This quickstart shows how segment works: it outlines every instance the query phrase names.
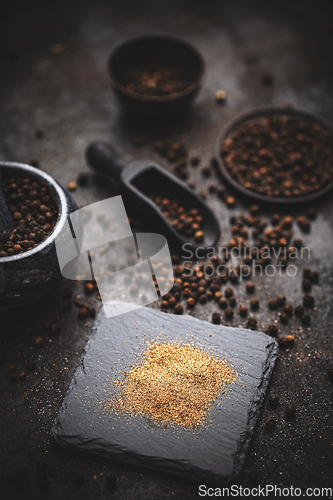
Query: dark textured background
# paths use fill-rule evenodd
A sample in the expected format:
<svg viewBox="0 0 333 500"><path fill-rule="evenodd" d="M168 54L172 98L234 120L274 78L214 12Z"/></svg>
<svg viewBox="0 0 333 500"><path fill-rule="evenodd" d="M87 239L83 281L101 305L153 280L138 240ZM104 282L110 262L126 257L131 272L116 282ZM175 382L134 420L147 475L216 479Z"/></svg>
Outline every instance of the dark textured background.
<svg viewBox="0 0 333 500"><path fill-rule="evenodd" d="M116 5L106 2L11 4L1 16L0 70L1 74L0 159L28 162L38 159L40 167L65 185L80 172L87 171L83 152L90 141L100 139L113 141L125 153L134 157L150 157L170 168L153 150L152 144L155 139L185 140L206 162L211 158L215 139L220 128L238 113L258 106L290 104L318 114L333 122L332 15L325 5L312 2L170 2L143 2L139 5L124 1ZM1 491L9 498L43 498L37 487L36 464L39 459L48 462L49 499L95 498L148 499L169 498L186 499L199 497L197 485L82 454L65 452L50 441L50 431L94 321L78 321L76 307L69 312L62 311L62 292L66 283L34 307L13 313L0 313L0 347L2 363L0 371L1 417L0 433ZM327 370L332 364L332 217L333 203L329 197L318 205L320 215L303 241L311 247L311 266L321 272L320 284L313 288L318 310L312 312L312 328L299 329L299 321L294 320L281 331L296 333L295 346L280 353L270 390L281 397L280 408L272 410L265 404L246 464L246 469L258 473L260 485L275 484L282 486L332 486L332 382L328 381ZM128 120L119 108L109 88L105 67L107 58L114 45L128 37L149 32L163 32L184 36L201 50L207 62L208 74L204 87L190 111L176 122L143 127ZM256 278L257 294L262 304L258 316L260 328L264 328L275 315L267 311L267 299L283 292L297 304L301 301L301 275L291 279ZM84 205L110 196L112 189L94 178L88 186L73 193L78 204ZM25 383L9 384L8 365L14 364L21 370L30 359L37 361L37 371ZM207 200L219 218L223 230L222 243L228 239L230 213L216 197L211 195ZM264 70L272 71L275 76L275 86L264 88L259 79ZM283 408L293 400L297 407L296 421L286 421ZM60 335L52 336L43 324L50 319L62 325ZM227 102L222 107L216 104L214 94L219 87L227 91ZM214 306L210 304L204 308L197 307L195 315L209 320ZM278 427L268 434L263 425L268 416L275 416ZM109 473L116 477L116 490L111 494L106 488L105 478ZM56 43L64 44L66 50L60 55L51 54L50 47ZM41 334L47 341L39 352L34 347L34 339ZM133 138L140 134L146 141L141 149L134 148ZM75 477L83 473L86 479L83 488L76 487ZM244 283L236 289L239 302L244 295ZM77 283L74 292L83 296L83 284ZM43 129L45 135L42 140L35 137L36 129ZM192 168L191 179L199 181L199 174ZM244 474L240 482L248 485L248 475ZM200 181L204 188L212 179ZM95 298L88 298L88 303L97 304ZM242 208L239 203L234 212L238 213ZM237 327L241 322L236 318L233 323Z"/></svg>

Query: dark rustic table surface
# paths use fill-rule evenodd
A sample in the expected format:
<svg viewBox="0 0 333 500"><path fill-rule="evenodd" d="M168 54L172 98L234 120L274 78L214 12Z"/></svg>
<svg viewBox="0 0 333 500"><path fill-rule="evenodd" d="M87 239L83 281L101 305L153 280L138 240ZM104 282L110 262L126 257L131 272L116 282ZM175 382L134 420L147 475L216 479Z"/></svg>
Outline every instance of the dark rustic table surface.
<svg viewBox="0 0 333 500"><path fill-rule="evenodd" d="M332 16L329 11L310 2L192 2L187 1L130 3L125 1L112 6L109 2L60 2L8 5L8 11L2 16L0 57L1 75L0 159L36 164L65 186L82 172L88 172L84 157L85 148L93 140L111 140L130 158L152 158L171 170L171 165L154 151L153 142L158 139L183 140L208 163L212 156L215 139L222 126L239 113L259 106L291 104L297 108L313 112L333 122ZM31 308L0 314L1 377L0 476L2 498L50 498L189 499L198 497L198 485L81 453L64 451L50 440L50 431L94 323L93 319L79 320L77 307L63 311L63 293L68 281ZM313 288L316 304L310 327L301 327L296 318L280 329L295 336L295 345L280 352L269 391L280 396L280 406L274 410L265 402L240 484L276 485L280 487L332 487L333 443L332 420L332 383L327 375L332 363L332 253L333 235L332 218L333 200L329 197L318 203L318 216L303 241L311 250L311 258L297 261L298 273L296 277L255 277L258 297L262 305L256 316L261 330L277 316L267 308L267 300L283 292L295 305L302 301L301 268L306 265L320 272L320 283ZM207 62L208 74L201 92L190 110L177 120L142 124L129 119L118 105L107 81L106 60L114 45L134 35L157 32L179 35L197 45ZM91 176L87 187L78 187L74 194L77 203L82 206L114 195L110 186ZM229 216L249 209L239 201L232 211L213 194L208 194L207 201L217 215L222 227L221 244L230 238ZM13 384L9 381L8 368L13 363L21 372L32 359L37 364L35 373L28 372L27 381ZM202 178L196 169L190 169L190 178L206 191L210 181L220 182L214 172L209 179ZM85 297L83 283L73 283L74 294L98 308L100 304L95 296ZM214 304L196 308L192 314L210 320ZM38 465L42 461L47 464L47 484L38 482ZM274 85L264 87L260 77L265 70L274 74ZM293 402L297 409L295 420L287 420L284 415L285 407ZM223 106L215 102L215 91L219 89L226 90L227 100ZM275 417L277 424L273 432L266 432L265 422L268 417ZM237 300L246 302L244 282L237 286ZM60 325L60 334L54 335L47 327L47 321ZM42 336L46 344L39 350L34 347L35 338ZM139 135L143 138L143 146L137 149L133 139ZM237 316L232 325L245 324ZM112 481L115 477L115 489L108 488Z"/></svg>

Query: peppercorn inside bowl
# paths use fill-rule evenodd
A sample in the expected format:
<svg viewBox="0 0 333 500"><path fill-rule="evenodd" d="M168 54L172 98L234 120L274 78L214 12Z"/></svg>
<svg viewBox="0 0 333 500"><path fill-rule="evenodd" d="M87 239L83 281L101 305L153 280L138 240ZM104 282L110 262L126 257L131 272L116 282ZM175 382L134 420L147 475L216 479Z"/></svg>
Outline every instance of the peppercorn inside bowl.
<svg viewBox="0 0 333 500"><path fill-rule="evenodd" d="M75 202L50 175L26 164L10 162L0 162L3 184L3 192L13 220L15 228L10 234L0 239L0 310L28 305L38 300L55 287L62 278L55 246L55 237L61 237L62 233L66 234L65 227L68 215L77 209Z"/></svg>
<svg viewBox="0 0 333 500"><path fill-rule="evenodd" d="M184 110L191 102L200 89L203 81L205 66L203 58L196 48L186 41L176 37L165 35L148 35L131 39L121 44L112 52L108 62L108 72L111 85L119 99L131 112L151 115L176 113Z"/></svg>
<svg viewBox="0 0 333 500"><path fill-rule="evenodd" d="M258 201L274 204L294 204L307 203L323 196L333 188L333 127L323 119L307 112L292 109L272 108L264 108L242 114L226 126L220 133L215 144L215 158L220 171L227 182L243 195Z"/></svg>

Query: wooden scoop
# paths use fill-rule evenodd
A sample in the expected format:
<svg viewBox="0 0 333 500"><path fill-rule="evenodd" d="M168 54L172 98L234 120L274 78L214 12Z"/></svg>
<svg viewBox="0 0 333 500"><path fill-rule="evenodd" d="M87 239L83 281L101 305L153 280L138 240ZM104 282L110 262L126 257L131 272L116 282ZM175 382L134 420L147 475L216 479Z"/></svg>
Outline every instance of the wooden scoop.
<svg viewBox="0 0 333 500"><path fill-rule="evenodd" d="M170 244L178 248L186 243L190 243L189 250L194 250L200 247L200 252L203 253L216 244L220 235L220 228L215 215L203 200L185 184L154 162L149 160L143 160L127 162L112 145L104 142L97 142L92 144L87 148L86 157L88 164L98 173L111 178L116 182L119 192L124 198L126 205L131 206L136 214L151 231L163 234ZM198 209L203 218L203 227L204 237L202 242L198 243L193 238L185 236L176 231L170 222L164 215L161 209L150 199L151 195L168 198L177 198L183 206L189 209Z"/></svg>

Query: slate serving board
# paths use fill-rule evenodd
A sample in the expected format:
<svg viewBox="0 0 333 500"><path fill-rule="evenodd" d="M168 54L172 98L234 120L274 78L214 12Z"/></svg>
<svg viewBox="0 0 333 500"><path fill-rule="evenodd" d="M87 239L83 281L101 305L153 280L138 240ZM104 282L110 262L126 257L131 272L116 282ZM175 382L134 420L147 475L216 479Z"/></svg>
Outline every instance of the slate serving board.
<svg viewBox="0 0 333 500"><path fill-rule="evenodd" d="M114 302L112 306L125 313L107 319L102 308L52 430L52 436L60 445L92 452L96 454L121 460L125 462L175 474L196 480L200 478L221 484L233 481L240 475L278 352L277 342L266 334L241 328L233 328L212 324L187 315L179 316L163 313L147 307L128 312L126 304ZM155 338L158 334L164 340L178 340L188 343L191 338L210 349L217 351L232 364L239 375L240 384L233 385L231 390L222 399L222 404L212 408L208 424L200 427L194 431L178 427L173 428L152 422L144 417L119 416L103 410L99 402L110 393L115 372L126 369L137 361L137 349L144 347L143 339Z"/></svg>

